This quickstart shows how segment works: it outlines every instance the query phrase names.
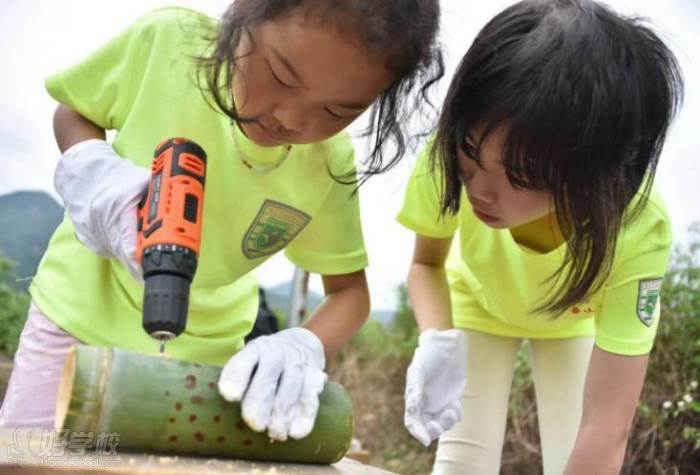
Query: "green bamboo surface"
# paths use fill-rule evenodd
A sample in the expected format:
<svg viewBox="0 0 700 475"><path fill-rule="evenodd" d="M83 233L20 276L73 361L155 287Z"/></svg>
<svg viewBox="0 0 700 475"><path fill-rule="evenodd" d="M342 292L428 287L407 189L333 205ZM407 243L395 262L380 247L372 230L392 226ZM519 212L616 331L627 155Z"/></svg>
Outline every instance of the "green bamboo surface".
<svg viewBox="0 0 700 475"><path fill-rule="evenodd" d="M67 362L57 404L56 428L75 431L119 434L118 451L128 451L224 457L275 462L328 464L339 461L349 449L353 431L352 403L343 386L328 382L320 398L320 405L314 431L302 440L272 441L266 434L252 431L241 418L240 404L225 401L218 393L217 383L221 368L121 350L77 345L72 349Z"/></svg>

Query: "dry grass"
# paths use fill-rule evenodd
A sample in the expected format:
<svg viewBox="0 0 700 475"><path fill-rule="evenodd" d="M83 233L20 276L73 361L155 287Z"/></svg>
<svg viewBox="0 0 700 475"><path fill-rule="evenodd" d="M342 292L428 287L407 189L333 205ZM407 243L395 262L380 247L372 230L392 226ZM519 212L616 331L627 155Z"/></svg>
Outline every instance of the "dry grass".
<svg viewBox="0 0 700 475"><path fill-rule="evenodd" d="M426 449L412 438L403 427L403 388L408 360L395 357L390 359L376 358L363 358L351 349L345 351L330 362L329 371L331 379L345 385L352 397L356 420L355 437L361 441L364 448L371 453L370 464L402 474L413 475L429 473L434 458L435 444Z"/></svg>

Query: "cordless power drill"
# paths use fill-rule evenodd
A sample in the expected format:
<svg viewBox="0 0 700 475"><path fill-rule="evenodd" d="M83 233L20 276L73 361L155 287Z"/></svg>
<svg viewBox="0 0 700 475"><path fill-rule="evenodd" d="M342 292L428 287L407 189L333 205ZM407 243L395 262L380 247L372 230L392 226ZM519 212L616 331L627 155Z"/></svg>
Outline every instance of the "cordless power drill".
<svg viewBox="0 0 700 475"><path fill-rule="evenodd" d="M148 189L138 206L138 235L136 257L142 266L145 287L143 305L143 328L152 337L160 341L160 353L164 352L165 343L181 334L186 326L190 286L196 270L201 238L204 190L206 170L206 152L195 142L182 138L171 138L160 143L155 150Z"/></svg>

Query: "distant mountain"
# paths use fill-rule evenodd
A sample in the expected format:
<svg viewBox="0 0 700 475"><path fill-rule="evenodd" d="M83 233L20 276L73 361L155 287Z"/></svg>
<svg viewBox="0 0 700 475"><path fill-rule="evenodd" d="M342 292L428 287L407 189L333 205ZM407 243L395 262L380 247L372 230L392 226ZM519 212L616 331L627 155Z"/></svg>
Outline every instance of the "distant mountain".
<svg viewBox="0 0 700 475"><path fill-rule="evenodd" d="M283 321L289 309L290 300L292 285L292 280L269 287L263 287L269 308L275 312ZM393 320L395 312L391 310L372 310L371 314L371 318L380 322L385 326L389 326ZM319 305L323 298L323 296L315 292L309 292L307 303L307 308L310 312Z"/></svg>
<svg viewBox="0 0 700 475"><path fill-rule="evenodd" d="M395 316L396 312L392 310L387 310L384 309L380 310L371 310L370 318L379 322L385 327L391 326L394 321Z"/></svg>
<svg viewBox="0 0 700 475"><path fill-rule="evenodd" d="M5 258L14 262L15 266L12 273L12 285L17 288L26 289L30 283L30 279L36 272L38 264L46 249L50 238L56 228L63 218L63 209L51 196L44 192L21 191L0 196L0 254Z"/></svg>
<svg viewBox="0 0 700 475"><path fill-rule="evenodd" d="M285 318L289 309L292 286L292 280L269 287L263 287L268 305L277 315L283 319ZM312 291L308 293L307 302L307 309L314 309L322 300L324 296Z"/></svg>

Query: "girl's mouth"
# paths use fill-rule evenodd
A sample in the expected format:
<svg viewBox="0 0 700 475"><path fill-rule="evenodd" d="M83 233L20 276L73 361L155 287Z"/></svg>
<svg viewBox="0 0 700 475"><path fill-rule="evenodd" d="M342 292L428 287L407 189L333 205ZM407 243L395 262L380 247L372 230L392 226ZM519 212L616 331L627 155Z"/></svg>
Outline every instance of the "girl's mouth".
<svg viewBox="0 0 700 475"><path fill-rule="evenodd" d="M498 217L494 216L484 213L473 207L473 211L476 216L481 220L487 224L493 224L499 221L500 220Z"/></svg>
<svg viewBox="0 0 700 475"><path fill-rule="evenodd" d="M274 141L281 143L281 144L289 142L289 138L275 133L269 128L262 123L258 121L254 122L264 134Z"/></svg>

